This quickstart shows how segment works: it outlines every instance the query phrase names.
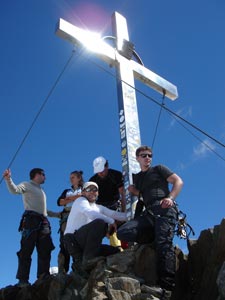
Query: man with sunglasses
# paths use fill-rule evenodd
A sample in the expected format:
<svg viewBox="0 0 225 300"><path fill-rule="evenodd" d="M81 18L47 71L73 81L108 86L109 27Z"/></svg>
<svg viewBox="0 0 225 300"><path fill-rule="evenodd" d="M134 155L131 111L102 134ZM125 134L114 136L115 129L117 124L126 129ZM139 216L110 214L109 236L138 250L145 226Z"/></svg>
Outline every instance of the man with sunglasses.
<svg viewBox="0 0 225 300"><path fill-rule="evenodd" d="M37 250L38 267L37 265L37 278L49 276L49 271L51 255L51 251L55 248L51 238L51 230L49 222L47 218L47 214L46 195L41 186L45 181L45 174L43 169L39 168L35 168L30 171L30 182L23 182L17 185L12 181L10 169L5 170L3 174L8 190L13 194L22 194L23 202L25 211L22 216L19 228L22 235L20 244L22 248L17 252L18 260L18 268L16 277L19 281L17 285L19 287L24 287L29 285L29 276L31 264L31 257L35 246Z"/></svg>
<svg viewBox="0 0 225 300"><path fill-rule="evenodd" d="M68 218L64 236L64 242L67 249L74 261L72 268L74 271L81 272L86 268L90 260L99 256L107 256L119 252L119 250L112 246L102 244L102 240L109 231L116 231L116 224L115 220L122 221L127 221L126 213L114 211L103 206L95 203L98 196L98 185L94 182L86 182L83 186L82 195L73 204Z"/></svg>
<svg viewBox="0 0 225 300"><path fill-rule="evenodd" d="M117 232L118 238L130 242L136 242L141 244L154 242L156 248L158 263L158 267L159 287L154 287L153 291L158 295L161 294L161 299L165 300L170 299L175 283L175 254L173 244L174 230L177 217L174 201L182 189L183 183L182 179L168 168L163 165L152 166L152 149L147 146L141 146L136 151L136 158L140 165L141 171L134 175L134 184L128 187L129 192L138 197L134 219L126 223L119 228ZM171 189L168 188L171 184Z"/></svg>

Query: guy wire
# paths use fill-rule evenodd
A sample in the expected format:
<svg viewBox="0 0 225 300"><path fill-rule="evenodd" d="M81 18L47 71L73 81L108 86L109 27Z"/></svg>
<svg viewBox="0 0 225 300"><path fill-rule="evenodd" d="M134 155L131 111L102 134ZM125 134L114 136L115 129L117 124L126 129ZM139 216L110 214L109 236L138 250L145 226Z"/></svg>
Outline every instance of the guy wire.
<svg viewBox="0 0 225 300"><path fill-rule="evenodd" d="M70 63L74 55L75 51L73 48L72 53L64 66L62 70L57 77L54 83L46 97L36 115L31 123L31 124L27 131L18 147L9 164L8 165L7 169L9 169L11 167L17 156L22 147L30 133L37 120L44 108L53 92L60 80L62 76L66 70ZM3 176L0 181L0 185L1 184L3 180Z"/></svg>
<svg viewBox="0 0 225 300"><path fill-rule="evenodd" d="M160 109L158 118L156 126L154 135L151 148L153 150L156 137L159 125L160 117L161 117L162 109L165 104L164 102L165 98L165 91L162 98L162 101Z"/></svg>
<svg viewBox="0 0 225 300"><path fill-rule="evenodd" d="M214 141L216 143L225 148L225 144L224 144L204 131L192 123L188 121L168 108L163 104L160 104L158 101L151 97L147 95L143 92L135 87L134 87L125 81L121 79L120 78L121 82L122 82L126 84L142 95L146 98L150 100L156 104L160 106L174 116L186 123L193 128L209 138L210 139ZM89 58L85 58L100 69L112 76L112 77L116 78L118 77L111 72L107 70L103 67L98 64Z"/></svg>

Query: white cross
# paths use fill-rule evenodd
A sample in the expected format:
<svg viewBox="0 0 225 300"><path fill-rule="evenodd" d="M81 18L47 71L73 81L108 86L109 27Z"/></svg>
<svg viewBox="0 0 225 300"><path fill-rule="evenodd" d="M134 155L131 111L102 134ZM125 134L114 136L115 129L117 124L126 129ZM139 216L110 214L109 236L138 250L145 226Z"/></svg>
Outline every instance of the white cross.
<svg viewBox="0 0 225 300"><path fill-rule="evenodd" d="M133 44L129 42L129 38L126 19L116 11L112 17L114 39L116 43L116 48L107 43L105 39L98 36L94 33L77 27L62 19L59 20L58 27L56 31L57 35L69 41L78 46L84 47L95 53L96 55L110 65L116 67L117 77L118 101L120 129L121 147L122 167L124 179L124 184L126 192L126 205L128 216L132 218L133 212L132 205L134 201L126 188L133 182L132 178L132 174L137 173L139 170L135 155L135 151L141 144L138 114L136 100L136 95L134 87L134 77L170 99L174 100L178 97L177 88L172 84L163 78L146 68L139 62L132 59L134 53Z"/></svg>

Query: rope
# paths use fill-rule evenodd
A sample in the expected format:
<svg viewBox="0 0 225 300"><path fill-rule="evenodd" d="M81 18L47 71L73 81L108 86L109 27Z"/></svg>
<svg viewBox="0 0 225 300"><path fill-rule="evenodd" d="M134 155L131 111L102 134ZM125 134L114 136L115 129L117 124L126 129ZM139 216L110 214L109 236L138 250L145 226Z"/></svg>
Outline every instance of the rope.
<svg viewBox="0 0 225 300"><path fill-rule="evenodd" d="M225 144L224 144L217 139L213 137L209 134L204 131L192 123L188 121L168 108L164 105L160 104L158 101L151 97L147 95L143 92L135 87L134 87L128 83L123 80L120 79L120 81L126 84L132 88L137 92L153 102L157 105L161 107L172 115L186 123L193 128L209 138L219 145L225 148ZM100 69L104 71L104 72L117 79L117 76L115 75L111 72L107 70L106 69L90 59L91 58L85 58Z"/></svg>
<svg viewBox="0 0 225 300"><path fill-rule="evenodd" d="M65 65L60 73L57 77L54 83L46 97L43 102L41 106L33 120L30 126L27 131L18 147L9 164L8 165L7 169L9 169L12 165L16 158L18 154L26 140L35 124L38 118L43 110L49 99L55 89L61 78L64 73L69 65L74 55L75 51L76 50L73 50L71 55L67 61ZM4 178L2 177L0 181L0 186Z"/></svg>
<svg viewBox="0 0 225 300"><path fill-rule="evenodd" d="M142 92L142 91L132 86L123 80L119 79L124 83L131 87L137 92L142 95L156 104L160 106L160 110L153 139L152 146L153 147L155 142L162 110L163 109L170 113L173 116L175 116L176 121L186 129L190 133L199 140L215 154L220 158L225 161L225 159L210 147L210 146L195 135L182 124L177 119L179 119L186 123L216 143L225 148L225 145L221 142L204 131L192 123L188 121L171 110L165 106L164 100L165 98L165 92L164 90L163 97L161 105L158 101ZM27 131L18 147L13 157L9 163L7 168L10 168L15 160L18 154L30 133L37 120L44 108L53 92L67 68L71 61L74 55L75 50L73 50L71 55L60 73L46 97L44 101ZM118 77L103 67L93 61L89 58L85 58L100 69L101 69L106 73L112 76L112 77L116 78ZM0 186L3 180L3 176L0 181Z"/></svg>
<svg viewBox="0 0 225 300"><path fill-rule="evenodd" d="M176 121L177 122L194 137L202 143L206 147L212 152L216 155L222 160L225 161L225 158L223 157L219 154L209 145L205 142L192 132L191 131L190 129L189 129L176 118L174 116L174 118ZM171 117L173 117L172 115Z"/></svg>
<svg viewBox="0 0 225 300"><path fill-rule="evenodd" d="M156 126L154 135L152 144L151 149L153 150L154 145L158 129L160 119L162 111L163 106L165 105L164 101L165 99L165 91L162 98L162 101L160 109L158 118Z"/></svg>

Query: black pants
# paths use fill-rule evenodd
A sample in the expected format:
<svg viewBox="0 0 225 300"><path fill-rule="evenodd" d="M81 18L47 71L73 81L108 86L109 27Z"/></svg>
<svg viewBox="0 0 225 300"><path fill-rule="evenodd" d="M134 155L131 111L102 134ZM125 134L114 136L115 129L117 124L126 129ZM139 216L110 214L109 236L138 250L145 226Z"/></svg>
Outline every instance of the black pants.
<svg viewBox="0 0 225 300"><path fill-rule="evenodd" d="M146 212L145 214L134 219L124 224L118 229L117 234L118 238L125 241L130 242L136 242L141 244L146 243L150 243L154 241L156 249L158 261L158 266L159 284L164 288L171 290L173 289L175 281L175 274L176 266L175 253L173 245L174 230L175 224L175 220L164 217L156 217L152 216Z"/></svg>
<svg viewBox="0 0 225 300"><path fill-rule="evenodd" d="M66 226L67 222L67 218L62 222L61 222L59 231L60 233L60 244L59 246L60 250L58 254L58 265L59 269L62 268L63 268L66 273L68 272L70 263L70 255L64 245L64 233ZM61 257L63 257L63 266L61 266L61 263L59 263ZM69 216L69 213L68 214Z"/></svg>
<svg viewBox="0 0 225 300"><path fill-rule="evenodd" d="M35 247L36 247L37 251L37 258L38 262L37 271L37 279L42 274L49 274L50 261L51 257L51 251L55 248L52 241L51 236L50 226L47 219L31 213L32 214L27 214L22 217L22 237L20 243L21 249L17 252L18 260L18 268L16 278L20 280L29 280L29 276L32 258L31 257Z"/></svg>
<svg viewBox="0 0 225 300"><path fill-rule="evenodd" d="M108 225L104 221L100 219L95 219L95 220L83 226L73 234L65 234L64 239L65 246L68 251L73 258L77 259L77 258L85 260L93 258L99 256L106 256L120 252L118 249L112 246L102 244L102 240L106 234Z"/></svg>

